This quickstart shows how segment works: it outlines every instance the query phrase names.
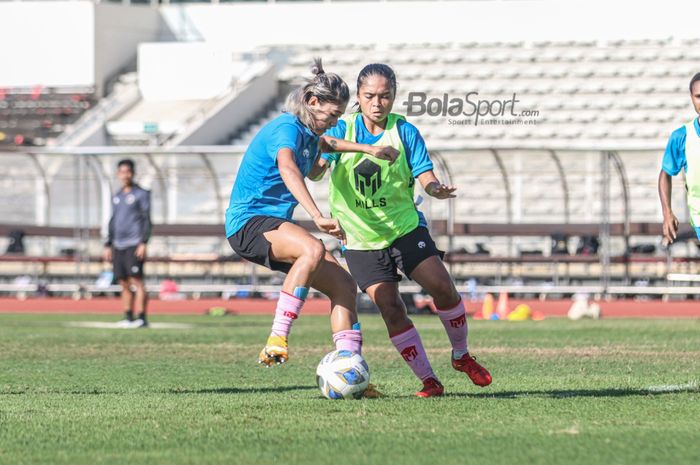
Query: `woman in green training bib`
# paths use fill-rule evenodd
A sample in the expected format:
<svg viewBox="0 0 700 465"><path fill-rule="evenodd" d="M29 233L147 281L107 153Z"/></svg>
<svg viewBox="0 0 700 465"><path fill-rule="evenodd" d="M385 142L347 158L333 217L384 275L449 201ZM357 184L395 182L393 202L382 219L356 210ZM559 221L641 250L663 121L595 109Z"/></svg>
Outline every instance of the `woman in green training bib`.
<svg viewBox="0 0 700 465"><path fill-rule="evenodd" d="M328 153L321 156L309 177L316 180L320 179L328 167L332 167L330 186L331 212L346 233L345 255L349 269L362 291L367 293L380 310L388 330L391 341L418 378L423 382L423 388L415 394L421 397L441 396L444 389L431 367L417 331L408 317L399 293L398 283L401 279L397 269L424 288L432 297L452 346L452 367L463 372L478 386L488 386L492 377L469 353L467 346L467 325L465 308L460 295L442 261L443 252L438 250L428 231L425 218L414 205L414 186L416 178L427 194L439 199L453 198L456 188L442 184L436 177L424 142L418 130L402 116L391 112L397 89L395 73L386 64L371 64L364 67L357 78L357 98L360 111L343 117L326 135L349 141L377 146L390 146L396 149L395 160L382 160L360 153Z"/></svg>

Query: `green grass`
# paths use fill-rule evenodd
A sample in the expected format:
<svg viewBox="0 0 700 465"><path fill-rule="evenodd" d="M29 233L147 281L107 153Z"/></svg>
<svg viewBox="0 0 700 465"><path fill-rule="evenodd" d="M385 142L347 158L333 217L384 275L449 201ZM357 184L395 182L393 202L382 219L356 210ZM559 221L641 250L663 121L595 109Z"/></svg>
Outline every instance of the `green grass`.
<svg viewBox="0 0 700 465"><path fill-rule="evenodd" d="M379 317L362 316L365 351L374 383L388 396L380 400L332 401L322 399L314 381L316 363L331 347L328 318L307 316L297 321L291 338L292 359L287 365L267 370L254 363L271 324L270 317L154 317L155 322L192 323L190 330L108 330L65 327L66 321L114 319L104 315L0 315L0 464L398 464L700 464L700 321L631 320L511 322L470 321L472 351L491 371L495 379L491 388L478 388L449 367L449 346L438 319L426 317L414 318L436 370L446 388L445 398L420 400L412 395L420 386L391 345Z"/></svg>

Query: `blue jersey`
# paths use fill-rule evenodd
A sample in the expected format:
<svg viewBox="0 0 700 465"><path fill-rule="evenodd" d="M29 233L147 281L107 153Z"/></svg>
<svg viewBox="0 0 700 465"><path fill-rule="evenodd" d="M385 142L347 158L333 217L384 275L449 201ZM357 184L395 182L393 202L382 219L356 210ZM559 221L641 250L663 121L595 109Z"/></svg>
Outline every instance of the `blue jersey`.
<svg viewBox="0 0 700 465"><path fill-rule="evenodd" d="M250 218L258 215L275 217L290 220L298 203L282 180L276 160L279 149L290 148L294 154L296 163L303 176L307 175L314 164L317 154L319 137L301 123L297 117L291 114L284 113L265 125L252 140L243 157L233 186L225 219L226 236L230 237L241 229Z"/></svg>
<svg viewBox="0 0 700 465"><path fill-rule="evenodd" d="M404 146L407 162L414 178L425 172L433 169L433 165L431 161L424 141L417 128L413 125L405 120L400 119L396 122L399 135ZM363 144L374 144L382 137L383 132L377 135L373 135L366 127L361 114L358 114L355 127L356 129L356 138L355 142ZM347 127L345 121L339 120L336 126L326 131L325 135L344 140ZM337 161L338 157L343 156L338 153L324 153L320 156L330 162ZM427 226L427 222L423 214L418 210L419 220L419 226Z"/></svg>
<svg viewBox="0 0 700 465"><path fill-rule="evenodd" d="M687 171L687 162L685 149L687 132L685 124L672 133L668 141L663 158L662 165L662 169L671 176L679 174L681 170ZM700 123L697 117L693 122L696 133L700 136ZM696 235L700 240L700 227L696 226L695 229Z"/></svg>
<svg viewBox="0 0 700 465"><path fill-rule="evenodd" d="M679 174L681 170L687 170L687 163L685 150L686 140L686 127L683 125L672 133L668 141L665 152L663 157L662 168L666 173L672 176ZM699 137L700 135L700 123L697 117L694 121L694 127Z"/></svg>

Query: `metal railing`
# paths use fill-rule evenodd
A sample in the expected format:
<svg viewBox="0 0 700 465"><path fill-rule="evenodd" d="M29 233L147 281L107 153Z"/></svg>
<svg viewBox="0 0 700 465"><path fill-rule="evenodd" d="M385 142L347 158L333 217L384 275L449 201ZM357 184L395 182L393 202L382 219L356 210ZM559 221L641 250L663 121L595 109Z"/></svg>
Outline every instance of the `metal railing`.
<svg viewBox="0 0 700 465"><path fill-rule="evenodd" d="M226 199L245 148L241 146L208 146L163 148L139 147L93 147L38 149L20 149L0 152L0 160L24 161L23 179L33 186L35 208L43 208L43 212L33 212L36 226L49 227L57 223L54 211L61 196L55 192L58 180L72 187L72 195L59 208L72 214L72 220L63 222L64 227L71 227L77 248L75 258L76 276L84 276L90 254L86 244L95 238L95 228L105 228L109 218L114 180L113 173L117 160L129 156L137 159L138 174L153 191L153 222L161 225L194 223L221 225L227 204ZM596 234L601 241L599 261L602 271L599 286L602 294L626 294L637 287L630 286L629 264L621 287L613 285L610 279L612 256L610 241L612 236L621 232L627 252L631 236L652 233L633 226L631 192L627 170L620 154L626 152L660 153L660 148L630 143L597 147L582 146L575 143L554 141L546 147L525 143L515 146L494 142L462 143L458 146L435 147L431 152L437 176L444 182L452 184L464 174L458 162L487 153L494 160L488 176L496 172L501 181L500 185L489 185L503 197L502 214L504 228L517 227L514 218L516 214L514 184L518 176L508 164L508 157L517 152L523 156L545 153L551 161L551 174L559 178L558 188L561 192L561 219L551 222L563 231L570 230L592 232L573 217L571 206L576 197L567 169L568 157L599 157L599 172L592 174L599 186L595 200L600 206ZM485 235L490 228L479 228L480 224L457 218L457 200L450 200L438 213L434 230L447 236L449 250L453 249L455 239L464 235ZM487 196L492 193L469 192L460 201L480 202L480 195ZM508 250L512 250L512 234L503 234L508 240ZM613 201L620 206L613 218L611 207ZM546 293L550 291L535 287L533 293ZM498 231L496 227L490 229L490 235ZM671 293L683 293L674 287ZM187 200L194 200L184 208ZM85 286L83 279L77 286ZM657 172L650 175L655 180Z"/></svg>

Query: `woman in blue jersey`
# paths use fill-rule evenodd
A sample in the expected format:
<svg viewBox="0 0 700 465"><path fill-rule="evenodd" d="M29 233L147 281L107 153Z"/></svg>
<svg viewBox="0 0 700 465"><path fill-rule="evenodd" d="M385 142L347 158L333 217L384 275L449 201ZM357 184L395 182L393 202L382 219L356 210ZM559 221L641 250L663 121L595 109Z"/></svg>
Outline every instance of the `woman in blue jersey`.
<svg viewBox="0 0 700 465"><path fill-rule="evenodd" d="M289 95L286 102L286 111L263 127L251 142L243 157L232 191L225 221L227 239L234 251L247 260L287 274L278 303L271 333L259 357L259 362L268 366L288 361L288 335L293 321L298 317L310 287L314 287L331 299L331 325L336 348L360 353L362 340L355 309L356 283L351 277L324 248L323 243L291 220L296 205L300 203L313 220L319 231L341 238L343 233L337 220L323 215L307 190L304 179L309 173L316 160L320 145L341 150L366 151L378 157L386 156L381 148L349 143L322 136L325 131L334 125L345 110L349 97L347 84L334 73L324 73L320 59L316 59L312 71L315 76Z"/></svg>
<svg viewBox="0 0 700 465"><path fill-rule="evenodd" d="M395 160L387 161L367 158L363 153L323 154L312 172L313 179L319 179L328 166L332 165L330 190L331 210L345 232L347 241L345 255L349 269L362 291L366 292L380 309L393 344L416 375L423 383L423 388L416 393L420 398L443 395L443 387L431 367L417 331L409 318L399 293L398 283L401 279L397 269L420 285L431 295L452 346L451 363L454 369L464 372L476 385L485 386L491 383L491 376L469 353L467 347L467 326L465 308L460 295L442 261L443 253L438 250L427 229L427 221L414 205L413 190L416 178L428 195L441 199L454 197L455 188L441 183L434 174L431 160L419 131L402 116L391 112L397 89L395 73L388 65L371 63L361 71L357 80L357 96L360 112L343 117L326 135L364 144L393 146L399 154Z"/></svg>
<svg viewBox="0 0 700 465"><path fill-rule="evenodd" d="M686 195L690 223L694 230L698 240L700 240L700 119L696 115L692 120L675 130L669 138L663 158L658 180L658 190L662 206L663 218L662 231L664 244L670 246L677 238L679 222L672 209L671 201L672 187L672 177L678 175L681 171L685 171ZM691 101L697 115L700 115L700 73L696 73L692 78L689 85L689 89Z"/></svg>

